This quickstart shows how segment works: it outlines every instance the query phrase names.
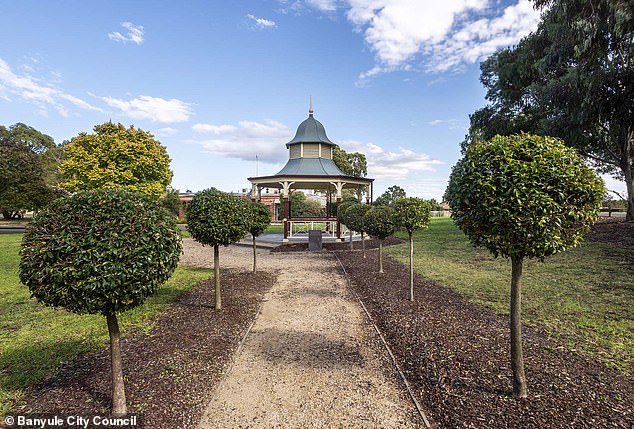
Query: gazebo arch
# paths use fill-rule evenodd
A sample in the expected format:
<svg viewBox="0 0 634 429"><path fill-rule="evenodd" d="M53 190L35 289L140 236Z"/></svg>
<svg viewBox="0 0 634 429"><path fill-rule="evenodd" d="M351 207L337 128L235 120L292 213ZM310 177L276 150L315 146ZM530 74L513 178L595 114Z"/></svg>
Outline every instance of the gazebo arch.
<svg viewBox="0 0 634 429"><path fill-rule="evenodd" d="M342 197L343 189L362 189L366 194L366 204L372 202L373 184L374 179L346 175L338 168L333 160L333 152L336 145L328 138L324 127L319 121L315 119L311 101L308 118L299 125L294 138L286 144L289 152L289 158L285 166L277 174L270 176L249 177L248 179L252 186L251 199L257 200L261 190L265 188L271 188L280 189L280 201L286 216L283 220L284 224L284 241L288 241L289 229L289 222L295 220L302 220L336 222L336 232L338 240L342 240L341 233L341 226L336 219L336 211L330 214L327 208L325 218L291 218L290 195L293 190L316 190L336 195L336 206L338 210Z"/></svg>

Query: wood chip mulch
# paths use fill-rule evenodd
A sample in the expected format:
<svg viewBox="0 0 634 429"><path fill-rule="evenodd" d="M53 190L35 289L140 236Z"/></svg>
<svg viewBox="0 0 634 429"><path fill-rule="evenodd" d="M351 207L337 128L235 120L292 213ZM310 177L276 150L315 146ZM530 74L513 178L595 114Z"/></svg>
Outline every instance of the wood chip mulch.
<svg viewBox="0 0 634 429"><path fill-rule="evenodd" d="M512 377L510 362L508 316L498 315L468 302L458 293L417 276L415 280L416 302L409 302L409 269L388 258L384 260L384 275L376 272L377 251L372 251L365 260L359 252L337 252L348 274L353 290L357 293L386 339L422 406L435 425L446 428L634 428L634 385L631 379L591 359L566 351L562 345L548 339L547 335L537 327L523 326L523 346L530 398L518 401L512 397Z"/></svg>
<svg viewBox="0 0 634 429"><path fill-rule="evenodd" d="M214 287L212 281L205 281L183 296L163 316L148 335L138 334L129 336L122 340L122 350L128 411L142 414L144 428L191 428L196 426L213 392L213 386L220 381L231 365L232 357L248 328L255 319L265 293L275 283L276 275L270 272L253 273L228 270L221 273L223 309L219 311L214 310ZM86 354L64 365L55 377L29 390L26 399L26 405L18 409L18 413L108 415L111 401L111 381L109 348L100 352Z"/></svg>

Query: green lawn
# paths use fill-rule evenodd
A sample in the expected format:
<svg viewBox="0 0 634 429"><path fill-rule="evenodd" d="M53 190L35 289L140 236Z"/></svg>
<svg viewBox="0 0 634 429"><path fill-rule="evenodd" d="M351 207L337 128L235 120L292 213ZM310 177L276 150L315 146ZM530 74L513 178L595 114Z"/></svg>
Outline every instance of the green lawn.
<svg viewBox="0 0 634 429"><path fill-rule="evenodd" d="M578 247L546 259L544 263L534 260L526 260L524 266L522 308L524 322L543 325L553 337L563 340L569 349L592 355L627 374L631 374L634 354L634 268L626 257L634 252L634 248L601 243L586 242ZM460 230L455 227L450 218L434 218L428 230L415 234L415 270L422 276L457 290L471 301L491 308L500 313L509 313L511 263L503 258L495 259L485 250L474 248ZM408 265L408 244L388 247L385 253ZM424 291L418 291L418 299L424 300Z"/></svg>
<svg viewBox="0 0 634 429"><path fill-rule="evenodd" d="M0 242L0 369L0 416L10 411L19 402L25 387L55 373L61 362L72 359L80 353L105 347L109 338L105 318L98 315L76 315L63 310L56 310L39 304L30 297L28 289L20 283L18 276L19 250L22 234L1 234ZM211 271L179 267L167 284L162 287L156 295L148 299L144 305L120 315L122 333L150 331L159 314L180 295L211 275Z"/></svg>

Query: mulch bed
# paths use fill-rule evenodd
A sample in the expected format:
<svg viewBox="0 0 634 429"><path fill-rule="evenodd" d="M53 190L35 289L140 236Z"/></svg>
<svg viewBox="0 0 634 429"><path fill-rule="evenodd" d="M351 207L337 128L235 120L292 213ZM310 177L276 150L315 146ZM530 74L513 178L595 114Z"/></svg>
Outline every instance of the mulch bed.
<svg viewBox="0 0 634 429"><path fill-rule="evenodd" d="M353 289L364 303L382 332L426 413L436 426L446 428L469 427L480 428L634 428L634 386L632 380L593 360L565 350L563 346L550 339L539 327L523 326L523 338L525 366L529 389L529 399L517 400L512 397L512 377L510 362L508 316L502 316L468 302L459 294L447 288L416 276L415 281L416 302L409 302L409 269L386 257L384 261L384 275L376 272L377 251L372 251L365 260L359 252L337 252L347 272ZM604 223L588 239L605 240L629 235L634 229L622 221L621 225Z"/></svg>
<svg viewBox="0 0 634 429"><path fill-rule="evenodd" d="M227 270L221 276L223 307L219 312L214 309L215 297L213 283L206 281L182 296L158 322L148 335L137 334L125 338L122 342L123 362L128 411L142 414L144 428L191 428L196 426L213 392L213 386L223 378L231 363L232 357L248 328L255 318L265 292L274 284L276 276L270 273L252 273ZM86 354L64 365L55 377L31 389L26 398L26 404L17 413L80 415L108 415L111 401L111 380L109 348L100 352Z"/></svg>

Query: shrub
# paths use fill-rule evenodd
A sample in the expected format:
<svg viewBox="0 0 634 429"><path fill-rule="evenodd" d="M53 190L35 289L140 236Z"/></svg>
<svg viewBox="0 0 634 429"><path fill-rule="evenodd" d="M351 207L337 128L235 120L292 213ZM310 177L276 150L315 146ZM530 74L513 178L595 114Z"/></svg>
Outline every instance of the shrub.
<svg viewBox="0 0 634 429"><path fill-rule="evenodd" d="M392 207L380 205L382 206L374 206L369 210L366 213L363 220L365 228L368 234L379 239L379 273L383 273L383 266L382 262L383 258L383 243L384 239L390 236L394 233L396 228L395 221L395 213Z"/></svg>

